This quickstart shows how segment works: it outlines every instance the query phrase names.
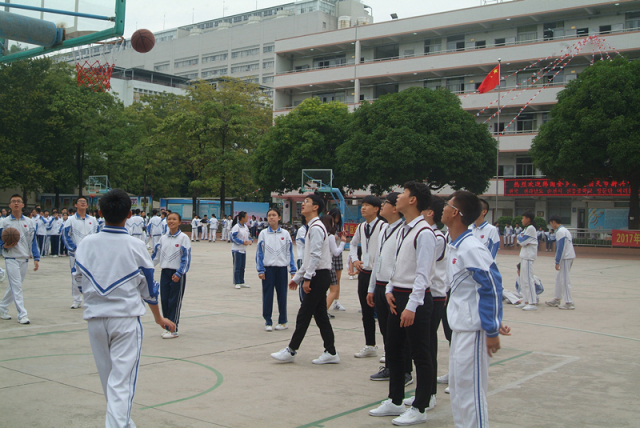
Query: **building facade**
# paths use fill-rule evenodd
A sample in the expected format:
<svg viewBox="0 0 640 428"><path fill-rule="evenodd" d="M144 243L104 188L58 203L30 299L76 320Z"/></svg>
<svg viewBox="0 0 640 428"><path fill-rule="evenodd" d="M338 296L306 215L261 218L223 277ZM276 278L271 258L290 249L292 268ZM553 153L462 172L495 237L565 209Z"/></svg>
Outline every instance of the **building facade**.
<svg viewBox="0 0 640 428"><path fill-rule="evenodd" d="M621 53L632 59L640 57L640 3L635 1L571 0L544 2L536 0L513 0L482 6L367 25L357 25L326 32L279 39L275 42L274 116L286 114L308 97L319 97L323 102L342 101L354 109L362 102L372 102L384 95L416 86L434 89L444 87L460 96L462 107L488 126L496 138L500 133L498 179L494 178L483 196L494 206L497 191L499 203L494 216L515 216L528 209L545 218L552 214L560 214L564 223L575 228L589 228L589 214L596 209L615 211L628 212L628 197L619 183L597 182L589 189L575 189L568 183L547 181L527 154L540 125L545 123L560 91L596 60ZM476 90L485 77L498 63L500 58L502 67L500 88L480 95ZM503 108L499 120L496 116L499 90ZM440 192L446 195L452 191L445 188Z"/></svg>

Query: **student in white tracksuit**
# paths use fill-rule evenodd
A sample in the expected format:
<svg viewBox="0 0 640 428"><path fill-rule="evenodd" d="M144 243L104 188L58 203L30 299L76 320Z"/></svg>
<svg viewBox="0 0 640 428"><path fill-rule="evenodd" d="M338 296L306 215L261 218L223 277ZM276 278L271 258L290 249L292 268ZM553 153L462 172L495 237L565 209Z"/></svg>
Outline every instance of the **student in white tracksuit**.
<svg viewBox="0 0 640 428"><path fill-rule="evenodd" d="M451 284L450 298L447 309L448 322L453 332L450 354L449 373L449 384L453 417L456 428L475 428L488 426L488 414L487 397L489 358L500 349L499 334L501 330L502 308L502 278L494 261L486 247L474 237L468 227L481 211L481 206L478 197L467 191L456 191L445 205L442 218L443 223L448 226L451 241L448 245L447 269Z"/></svg>
<svg viewBox="0 0 640 428"><path fill-rule="evenodd" d="M155 208L152 212L153 215L149 222L147 226L147 232L149 237L151 237L153 249L158 243L163 233L163 227L162 223L164 218L157 214L157 210Z"/></svg>
<svg viewBox="0 0 640 428"><path fill-rule="evenodd" d="M95 218L86 213L88 205L86 198L82 196L77 199L76 207L78 212L68 218L64 225L63 238L64 243L69 253L69 262L72 273L75 265L75 255L76 249L83 239L89 235L96 233L97 227L97 222ZM82 303L82 294L72 281L72 292L73 302L70 308L75 309L80 307Z"/></svg>
<svg viewBox="0 0 640 428"><path fill-rule="evenodd" d="M522 216L522 221L525 228L517 237L518 245L521 246L520 256L521 260L521 282L523 301L524 302L517 306L525 311L533 311L537 310L537 297L535 291L535 285L533 265L537 257L537 250L538 244L536 228L533 225L534 215L532 211L525 211Z"/></svg>
<svg viewBox="0 0 640 428"><path fill-rule="evenodd" d="M233 275L233 282L236 289L251 287L245 283L244 278L246 263L246 246L254 244L250 237L250 232L246 224L248 217L247 213L242 211L235 217L233 226L230 235L232 243Z"/></svg>
<svg viewBox="0 0 640 428"><path fill-rule="evenodd" d="M215 214L211 214L213 215L209 221L209 241L212 242L216 242L217 236L217 232L219 223L217 218L216 218Z"/></svg>
<svg viewBox="0 0 640 428"><path fill-rule="evenodd" d="M11 318L8 314L8 307L13 301L17 310L19 323L24 324L30 323L23 301L22 285L27 271L29 258L32 256L34 260L34 270L38 271L40 255L37 244L35 227L32 220L22 215L22 209L24 205L22 196L15 194L10 199L11 214L0 220L0 237L3 230L10 227L17 229L20 234L20 241L8 248L0 238L0 247L5 260L6 274L8 281L8 287L0 303L0 320L10 320Z"/></svg>
<svg viewBox="0 0 640 428"><path fill-rule="evenodd" d="M83 293L85 298L83 318L88 322L89 339L107 403L105 427L136 428L131 416L142 348L143 328L140 319L145 313L144 301L149 305L156 323L172 331L176 329L173 322L161 316L158 306L158 284L153 278L154 273L153 264L144 242L128 235L124 226L130 205L130 199L127 193L118 189L112 189L100 199L100 206L106 222L103 232L87 237L78 245L73 273L75 286Z"/></svg>
<svg viewBox="0 0 640 428"><path fill-rule="evenodd" d="M228 239L228 228L227 230L228 220L225 218L223 218L222 223L221 236L221 240L223 241L227 241Z"/></svg>
<svg viewBox="0 0 640 428"><path fill-rule="evenodd" d="M131 217L128 221L129 227L129 233L135 238L145 242L145 236L144 232L145 228L145 223L143 218L139 214L139 210L136 210L136 214Z"/></svg>
<svg viewBox="0 0 640 428"><path fill-rule="evenodd" d="M556 215L550 217L550 223L552 228L556 230L556 245L555 268L558 272L556 276L555 289L555 296L553 300L545 303L549 306L559 307L559 309L567 309L571 310L575 309L571 293L571 287L569 274L574 260L576 256L572 241L571 233L561 224L561 218ZM565 305L561 305L562 299L565 301Z"/></svg>
<svg viewBox="0 0 640 428"><path fill-rule="evenodd" d="M481 214L475 222L469 227L472 231L472 234L485 245L490 252L495 261L500 245L500 238L499 233L496 227L488 223L485 219L485 217L490 208L488 202L483 199L479 199L483 207Z"/></svg>
<svg viewBox="0 0 640 428"><path fill-rule="evenodd" d="M164 330L162 334L163 339L170 339L178 337L178 327L182 302L186 284L186 274L189 270L191 258L191 245L188 237L180 231L181 216L177 213L170 213L167 218L169 233L162 236L159 242L154 248L152 258L155 266L159 263L162 270L160 286L162 310L163 315L176 324L175 332Z"/></svg>
<svg viewBox="0 0 640 428"><path fill-rule="evenodd" d="M504 229L503 234L504 245L505 247L514 245L513 244L513 227L508 223L507 223Z"/></svg>
<svg viewBox="0 0 640 428"><path fill-rule="evenodd" d="M209 231L208 230L209 224L209 220L206 215L205 215L201 221L201 228L199 228L200 232L200 239L205 242L208 238Z"/></svg>
<svg viewBox="0 0 640 428"><path fill-rule="evenodd" d="M192 231L191 232L191 241L199 241L199 236L198 229L200 226L200 220L197 215L191 220Z"/></svg>
<svg viewBox="0 0 640 428"><path fill-rule="evenodd" d="M232 242L231 239L231 230L233 226L233 218L230 216L228 216L227 221L228 219L227 226L227 240L230 244Z"/></svg>
<svg viewBox="0 0 640 428"><path fill-rule="evenodd" d="M35 223L37 239L39 251L42 257L48 255L47 246L48 248L48 230L51 226L51 221L53 220L49 215L49 211L45 209L43 215L37 217Z"/></svg>

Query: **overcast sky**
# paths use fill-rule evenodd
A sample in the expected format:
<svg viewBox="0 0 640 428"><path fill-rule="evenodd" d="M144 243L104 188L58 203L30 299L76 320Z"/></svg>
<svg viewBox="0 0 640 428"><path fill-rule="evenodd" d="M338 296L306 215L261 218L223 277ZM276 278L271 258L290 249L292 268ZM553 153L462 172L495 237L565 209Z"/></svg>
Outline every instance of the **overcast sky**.
<svg viewBox="0 0 640 428"><path fill-rule="evenodd" d="M125 37L129 38L136 29L146 28L154 32L221 17L223 16L223 6L225 16L248 12L256 9L256 4L258 9L289 3L285 0L241 0L152 0L127 0ZM397 13L399 18L404 18L451 10L478 6L482 4L483 0L399 0L395 1L385 0L365 0L362 2L371 7L373 11L374 22L381 22L390 20L390 13Z"/></svg>

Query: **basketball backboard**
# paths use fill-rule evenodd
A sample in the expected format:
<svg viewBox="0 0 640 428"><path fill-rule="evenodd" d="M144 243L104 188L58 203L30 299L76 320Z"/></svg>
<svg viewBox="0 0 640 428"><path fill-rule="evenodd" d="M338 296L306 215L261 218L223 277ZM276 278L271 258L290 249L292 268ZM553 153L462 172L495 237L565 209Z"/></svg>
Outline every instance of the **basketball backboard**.
<svg viewBox="0 0 640 428"><path fill-rule="evenodd" d="M332 184L333 176L332 169L302 169L302 176L301 189L302 193L325 192L332 192Z"/></svg>
<svg viewBox="0 0 640 428"><path fill-rule="evenodd" d="M34 57L63 49L86 45L122 36L124 32L126 0L0 0L0 62L11 62L16 60Z"/></svg>

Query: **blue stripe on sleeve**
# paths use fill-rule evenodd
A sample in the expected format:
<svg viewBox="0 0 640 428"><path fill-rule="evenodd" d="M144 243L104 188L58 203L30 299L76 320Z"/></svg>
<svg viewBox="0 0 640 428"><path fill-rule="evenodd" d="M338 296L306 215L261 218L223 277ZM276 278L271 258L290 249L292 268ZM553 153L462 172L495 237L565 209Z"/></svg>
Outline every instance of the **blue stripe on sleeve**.
<svg viewBox="0 0 640 428"><path fill-rule="evenodd" d="M297 269L294 256L293 253L293 243L291 242L289 242L289 246L290 264L290 273L293 274L297 272Z"/></svg>
<svg viewBox="0 0 640 428"><path fill-rule="evenodd" d="M39 261L40 259L40 254L37 242L37 236L34 232L34 234L32 242L32 254L35 261Z"/></svg>
<svg viewBox="0 0 640 428"><path fill-rule="evenodd" d="M76 251L76 247L70 235L71 226L68 226L63 229L63 241L69 252L73 253Z"/></svg>
<svg viewBox="0 0 640 428"><path fill-rule="evenodd" d="M476 268L467 268L472 274L473 278L480 286L477 290L479 297L478 309L482 328L486 333L488 337L494 337L498 336L502 317L502 277L495 263L491 263L490 272Z"/></svg>
<svg viewBox="0 0 640 428"><path fill-rule="evenodd" d="M190 249L185 248L187 247L182 246L181 249L181 262L180 266L176 272L176 274L179 278L185 274L189 269L191 256L190 255Z"/></svg>
<svg viewBox="0 0 640 428"><path fill-rule="evenodd" d="M239 232L235 232L231 234L231 238L234 243L238 245L242 245L245 243L237 237Z"/></svg>
<svg viewBox="0 0 640 428"><path fill-rule="evenodd" d="M562 258L566 237L564 237L557 241L556 247L556 251L555 264L559 264Z"/></svg>
<svg viewBox="0 0 640 428"><path fill-rule="evenodd" d="M495 260L497 253L499 249L500 242L493 242L490 238L488 241L488 248L491 254L493 259Z"/></svg>
<svg viewBox="0 0 640 428"><path fill-rule="evenodd" d="M159 285L154 279L154 269L152 268L139 267L140 272L142 272L146 280L149 294L152 299L144 301L150 304L157 304L159 292Z"/></svg>
<svg viewBox="0 0 640 428"><path fill-rule="evenodd" d="M154 262L154 266L155 265L160 261L160 256L158 253L159 248L160 250L161 245L161 241L154 246L154 247L151 258Z"/></svg>
<svg viewBox="0 0 640 428"><path fill-rule="evenodd" d="M264 240L263 240L258 243L256 255L256 268L259 274L263 274L265 273L264 262L264 247L265 243Z"/></svg>

